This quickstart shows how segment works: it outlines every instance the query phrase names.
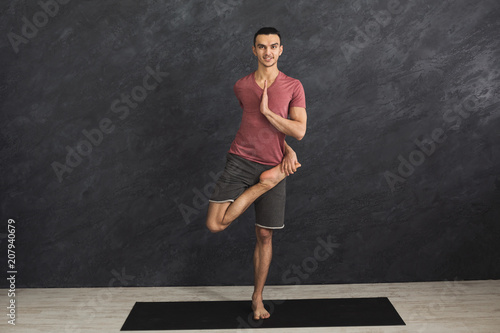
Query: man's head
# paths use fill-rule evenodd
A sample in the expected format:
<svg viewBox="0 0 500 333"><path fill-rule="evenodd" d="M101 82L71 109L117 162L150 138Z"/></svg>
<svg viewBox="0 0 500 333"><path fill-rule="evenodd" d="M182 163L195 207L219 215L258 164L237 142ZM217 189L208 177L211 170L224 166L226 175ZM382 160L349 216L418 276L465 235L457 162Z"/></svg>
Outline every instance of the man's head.
<svg viewBox="0 0 500 333"><path fill-rule="evenodd" d="M281 43L281 38L280 33L276 28L270 27L263 27L256 32L254 36L254 46L256 46L256 42L258 34L259 35L276 35L278 36L280 40L280 45Z"/></svg>
<svg viewBox="0 0 500 333"><path fill-rule="evenodd" d="M283 51L283 45L281 45L281 37L277 29L269 27L265 27L267 28L262 28L255 34L254 39L254 44L252 48L254 55L258 58L259 64L268 67L272 67L276 65L279 57Z"/></svg>

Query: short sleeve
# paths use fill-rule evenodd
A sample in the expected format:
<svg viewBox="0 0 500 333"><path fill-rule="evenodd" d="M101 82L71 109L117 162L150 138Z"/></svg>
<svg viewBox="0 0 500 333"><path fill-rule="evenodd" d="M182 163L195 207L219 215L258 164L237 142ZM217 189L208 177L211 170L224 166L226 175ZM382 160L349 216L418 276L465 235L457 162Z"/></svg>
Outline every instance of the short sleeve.
<svg viewBox="0 0 500 333"><path fill-rule="evenodd" d="M241 89L239 89L239 85L240 81L238 81L234 84L233 89L234 93L237 99L238 99L239 104L243 109L243 105L240 97L240 93Z"/></svg>
<svg viewBox="0 0 500 333"><path fill-rule="evenodd" d="M304 89L300 81L297 80L296 83L289 106L290 107L299 107L306 108L306 104L305 95Z"/></svg>

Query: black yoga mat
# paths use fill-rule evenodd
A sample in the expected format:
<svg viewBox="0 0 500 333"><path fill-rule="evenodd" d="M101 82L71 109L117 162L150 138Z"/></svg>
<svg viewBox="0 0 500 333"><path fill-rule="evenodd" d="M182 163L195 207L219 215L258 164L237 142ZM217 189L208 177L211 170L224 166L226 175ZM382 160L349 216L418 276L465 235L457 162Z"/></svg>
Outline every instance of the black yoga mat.
<svg viewBox="0 0 500 333"><path fill-rule="evenodd" d="M136 302L124 324L120 330L124 331L145 330L185 330L267 328L355 326L381 326L406 325L390 302L386 297L378 298L317 299L283 300L264 301L266 309L271 313L271 317L265 320L253 321L250 301L221 301L179 302Z"/></svg>

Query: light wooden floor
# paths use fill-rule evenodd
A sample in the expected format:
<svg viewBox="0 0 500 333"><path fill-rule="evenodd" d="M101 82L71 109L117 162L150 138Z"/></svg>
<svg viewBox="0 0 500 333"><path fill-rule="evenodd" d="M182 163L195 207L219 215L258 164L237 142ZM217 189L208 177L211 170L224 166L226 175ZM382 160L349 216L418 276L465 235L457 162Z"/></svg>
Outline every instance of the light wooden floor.
<svg viewBox="0 0 500 333"><path fill-rule="evenodd" d="M425 332L438 333L477 332L500 333L500 280L483 281L412 283L338 285L268 286L264 295L266 299L336 298L349 297L388 297L407 325L392 327L356 327L348 328L248 329L240 332L278 332ZM7 290L1 290L0 302L3 313L0 325L0 332L49 332L54 333L119 332L135 301L195 301L218 300L246 300L251 295L252 286L241 287L212 287L110 288L18 289L16 295L16 326L7 324ZM232 330L205 330L204 332L232 332ZM169 331L187 333L192 331Z"/></svg>

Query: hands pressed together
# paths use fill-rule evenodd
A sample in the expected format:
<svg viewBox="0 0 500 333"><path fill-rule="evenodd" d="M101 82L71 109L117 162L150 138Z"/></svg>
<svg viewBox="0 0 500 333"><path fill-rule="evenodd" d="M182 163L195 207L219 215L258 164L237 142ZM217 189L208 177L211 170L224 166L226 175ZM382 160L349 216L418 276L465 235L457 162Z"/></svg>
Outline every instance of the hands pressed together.
<svg viewBox="0 0 500 333"><path fill-rule="evenodd" d="M265 80L264 83L264 89L261 101L260 107L260 111L263 115L267 115L265 114L271 111L270 110L268 106L268 101L267 84L267 80Z"/></svg>

